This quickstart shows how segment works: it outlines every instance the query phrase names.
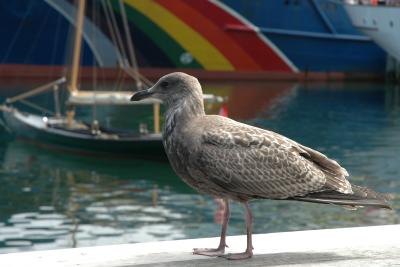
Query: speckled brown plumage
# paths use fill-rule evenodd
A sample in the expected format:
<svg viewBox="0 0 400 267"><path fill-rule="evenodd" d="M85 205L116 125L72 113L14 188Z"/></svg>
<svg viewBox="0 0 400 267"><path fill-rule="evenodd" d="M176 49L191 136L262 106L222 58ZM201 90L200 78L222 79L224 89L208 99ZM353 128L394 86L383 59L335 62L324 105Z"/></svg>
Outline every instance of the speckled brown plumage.
<svg viewBox="0 0 400 267"><path fill-rule="evenodd" d="M311 149L300 145L293 141L270 131L260 129L219 116L204 116L189 123L197 129L193 137L199 141L191 148L191 152L188 158L178 159L185 162L188 175L203 183L203 192L219 196L227 197L237 200L246 200L254 198L284 199L295 196L303 196L309 193L330 189L343 193L352 193L351 184L346 180L347 172L334 161Z"/></svg>
<svg viewBox="0 0 400 267"><path fill-rule="evenodd" d="M243 202L247 211L248 231L248 248L244 254L232 256L233 259L251 257L252 253L251 244L251 214L246 202L252 199L286 199L336 204L349 206L368 205L382 207L387 207L386 202L371 190L369 194L357 187L357 194L353 192L352 186L346 178L349 173L335 161L316 151L276 133L234 121L228 118L214 115L205 115L204 110L201 86L196 78L183 73L172 73L161 78L152 88L138 93L133 96L133 100L138 100L150 96L162 99L166 106L166 120L163 133L163 143L170 162L176 173L190 186L202 193L225 199L227 204L229 199ZM196 250L196 254L213 255L224 252L225 241L224 230L221 235L221 242L218 250ZM369 198L373 198L373 202L364 201ZM229 215L224 223L226 227Z"/></svg>

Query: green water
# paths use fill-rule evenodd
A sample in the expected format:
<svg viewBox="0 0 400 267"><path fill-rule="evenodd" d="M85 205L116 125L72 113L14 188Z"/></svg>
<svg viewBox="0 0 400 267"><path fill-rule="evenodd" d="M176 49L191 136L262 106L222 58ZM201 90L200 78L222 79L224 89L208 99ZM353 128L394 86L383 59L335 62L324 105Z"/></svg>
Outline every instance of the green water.
<svg viewBox="0 0 400 267"><path fill-rule="evenodd" d="M174 173L167 162L144 161L139 159L116 157L91 157L48 150L14 140L3 131L1 137L3 141L0 146L0 253L135 242L218 236L220 231L218 206L213 199L198 194L187 187ZM365 209L350 211L332 206L284 201L256 201L251 204L255 216L254 229L255 233L399 223L400 199L400 110L399 89L379 84L334 84L304 85L280 83L236 83L205 84L206 91L229 97L228 110L230 116L247 123L277 131L299 142L319 150L336 159L350 172L352 183L369 186L379 191L392 193L394 211ZM122 125L129 124L132 116L127 117L125 109L107 109L97 111L102 120ZM230 235L245 234L243 214L240 205L234 205L229 230ZM91 112L82 112L82 117L89 117ZM23 84L17 88L22 91Z"/></svg>

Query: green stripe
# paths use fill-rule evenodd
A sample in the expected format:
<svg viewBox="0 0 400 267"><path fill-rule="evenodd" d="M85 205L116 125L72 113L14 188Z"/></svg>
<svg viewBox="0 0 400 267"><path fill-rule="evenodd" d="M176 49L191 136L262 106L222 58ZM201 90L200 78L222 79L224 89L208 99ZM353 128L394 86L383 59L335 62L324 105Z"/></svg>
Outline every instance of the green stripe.
<svg viewBox="0 0 400 267"><path fill-rule="evenodd" d="M176 67L187 68L198 68L205 69L194 57L190 64L183 64L180 60L181 55L186 52L172 37L161 29L143 14L132 7L132 6L125 4L125 7L128 19L131 22L139 29L160 48ZM115 10L119 12L119 7L117 1L111 1ZM146 51L146 53L151 53L151 51Z"/></svg>

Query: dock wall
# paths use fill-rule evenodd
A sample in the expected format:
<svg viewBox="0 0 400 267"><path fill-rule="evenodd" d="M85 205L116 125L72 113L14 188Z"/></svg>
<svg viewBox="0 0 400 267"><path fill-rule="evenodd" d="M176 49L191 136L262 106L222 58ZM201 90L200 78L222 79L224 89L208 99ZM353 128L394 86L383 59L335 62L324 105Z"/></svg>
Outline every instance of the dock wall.
<svg viewBox="0 0 400 267"><path fill-rule="evenodd" d="M0 266L5 267L23 266L36 267L53 266L117 267L128 266L179 266L277 266L281 267L290 266L319 266L323 267L333 266L337 267L360 266L364 267L373 266L400 266L400 225L388 225L384 226L377 226L290 232L263 234L254 235L254 257L248 260L240 261L231 261L221 258L213 258L191 254L192 247L213 247L218 245L219 237L209 238L156 242L117 245L30 252L4 254L0 256ZM227 241L228 246L227 252L240 252L245 249L246 241L246 236L228 236Z"/></svg>

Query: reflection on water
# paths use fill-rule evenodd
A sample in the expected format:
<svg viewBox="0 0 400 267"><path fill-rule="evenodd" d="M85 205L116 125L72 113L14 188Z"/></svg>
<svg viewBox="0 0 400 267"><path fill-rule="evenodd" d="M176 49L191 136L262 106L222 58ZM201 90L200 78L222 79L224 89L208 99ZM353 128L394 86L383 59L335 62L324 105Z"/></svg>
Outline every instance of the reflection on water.
<svg viewBox="0 0 400 267"><path fill-rule="evenodd" d="M185 219L185 208L172 202L181 201L187 204L197 200L191 197L190 192L180 180L175 178L167 162L119 161L102 158L82 158L70 155L62 156L54 152L46 153L30 145L18 142L12 142L4 149L2 173L2 186L0 200L1 210L0 245L5 252L31 246L35 249L43 249L55 247L69 247L126 242L139 242L153 240L182 238L185 236L177 226Z"/></svg>
<svg viewBox="0 0 400 267"><path fill-rule="evenodd" d="M210 197L198 195L177 178L167 163L129 159L95 158L44 150L16 140L0 145L0 253L25 250L34 250L146 241L218 236L220 231L221 205ZM393 205L396 211L364 209L354 212L335 207L315 204L284 201L257 201L251 204L255 215L255 232L260 233L306 229L399 223L400 202L399 198L400 188L400 115L398 91L378 85L342 84L299 85L282 83L205 84L207 92L229 97L228 112L231 117L262 127L272 129L325 153L341 162L352 175L351 179L354 183L371 186L380 191L393 193L394 197ZM241 207L233 205L229 234L244 234L244 222ZM110 113L117 118L126 112L117 108Z"/></svg>

